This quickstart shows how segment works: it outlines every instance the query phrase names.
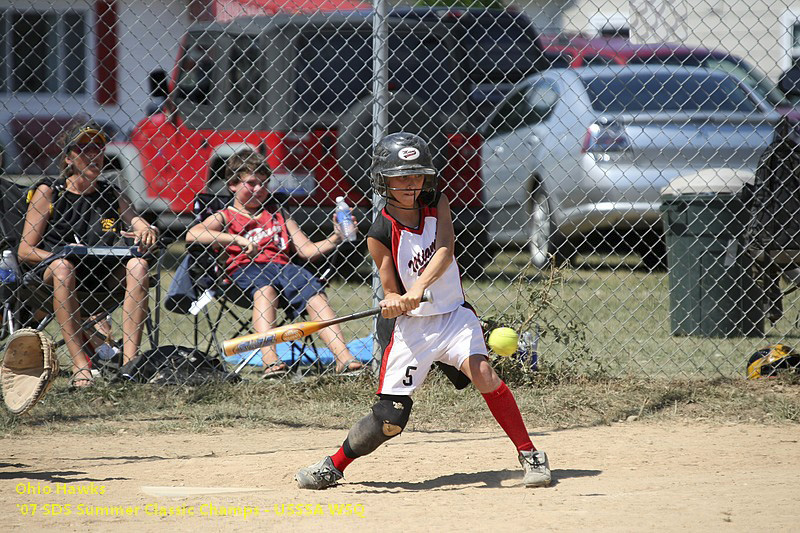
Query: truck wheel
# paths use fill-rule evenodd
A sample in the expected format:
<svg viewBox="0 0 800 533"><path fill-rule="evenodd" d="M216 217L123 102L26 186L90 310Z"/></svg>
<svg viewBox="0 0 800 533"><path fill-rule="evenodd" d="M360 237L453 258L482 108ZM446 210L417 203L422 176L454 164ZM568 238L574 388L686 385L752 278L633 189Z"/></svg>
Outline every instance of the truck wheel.
<svg viewBox="0 0 800 533"><path fill-rule="evenodd" d="M567 240L557 232L552 221L552 212L549 199L543 188L537 187L532 194L529 204L528 233L528 244L531 264L538 269L543 269L549 266L551 259L555 260L556 265L560 265L568 261L573 255L574 251Z"/></svg>

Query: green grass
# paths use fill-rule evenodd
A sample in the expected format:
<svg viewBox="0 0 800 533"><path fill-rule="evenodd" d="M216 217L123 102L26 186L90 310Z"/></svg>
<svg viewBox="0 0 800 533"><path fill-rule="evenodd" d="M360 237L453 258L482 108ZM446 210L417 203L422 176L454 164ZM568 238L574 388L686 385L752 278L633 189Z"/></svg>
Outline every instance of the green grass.
<svg viewBox="0 0 800 533"><path fill-rule="evenodd" d="M560 272L561 279L553 289L555 296L552 305L537 316L535 322L542 324L549 322L565 325L570 321L585 337L580 345L559 342L551 335L542 338L539 348L540 361L545 365L576 359L575 348L585 348L586 352L577 357L600 363L604 370L614 376L641 375L656 378L689 378L742 377L750 355L764 345L780 342L800 348L800 330L796 327L800 305L800 293L786 296L784 303L786 314L774 328L767 323L764 337L707 338L699 336L674 336L670 334L669 297L668 277L666 272L646 272L629 258L604 258L590 257L576 267L565 269ZM481 313L501 313L514 307L523 291L532 285L542 287L547 276L531 276L516 284L507 280L516 272L524 274L526 255L507 253L498 257L490 273L498 278L491 282L477 282L467 289L468 297Z"/></svg>
<svg viewBox="0 0 800 533"><path fill-rule="evenodd" d="M99 385L89 391L68 392L65 378L60 378L55 386L29 414L20 418L0 412L0 438L38 433L105 435L123 432L146 434L185 432L206 432L235 427L239 430L262 427L310 427L346 429L370 410L377 382L370 375L355 378L320 377L297 383L281 382L249 382L188 387L167 387L127 384ZM634 419L704 419L711 422L764 423L800 423L800 390L797 379L786 376L776 379L753 382L720 378L715 380L584 379L555 382L536 378L530 386L512 386L521 411L531 427L555 429L609 424ZM441 375L434 374L415 394L414 414L408 427L413 430L465 430L496 427L481 396L471 388L457 392Z"/></svg>
<svg viewBox="0 0 800 533"><path fill-rule="evenodd" d="M792 376L753 382L744 380L744 368L750 354L763 345L780 341L799 347L795 325L799 301L793 294L784 304L788 315L763 338L729 338L675 337L669 334L668 280L665 272L647 273L630 258L587 258L579 266L543 274L530 271L524 253L505 252L496 257L485 279L463 281L467 298L492 328L500 324L519 328L523 323L540 325L539 372L532 372L514 358L493 360L499 373L513 388L524 414L537 426L564 427L610 423L630 418L699 417L715 420L755 422L800 422L800 379ZM345 428L369 409L377 383L371 373L353 380L326 375L275 383L253 381L188 388L125 384L100 384L92 390L70 393L64 376L29 416L15 417L0 413L0 435L16 435L34 431L72 432L105 434L122 430L141 432L204 431L227 427L255 427L267 425ZM434 375L415 395L414 429L465 429L493 424L479 395L471 390L456 392L446 381ZM326 290L333 307L341 315L372 306L372 288L366 283L348 283L335 279ZM161 344L193 344L194 324L190 316L161 311ZM372 320L364 319L343 325L347 340L370 335ZM182 249L173 247L161 282L165 293ZM236 334L236 324L229 317L221 323L220 341ZM201 340L208 341L208 327L202 323L199 330ZM249 310L237 309L238 314L249 324ZM53 324L47 328L56 339L59 336Z"/></svg>
<svg viewBox="0 0 800 533"><path fill-rule="evenodd" d="M767 344L780 342L800 348L800 330L796 327L800 305L800 291L785 298L786 316L774 327L767 325L765 337L756 338L706 338L698 336L671 336L669 329L669 286L666 272L646 272L630 257L590 257L575 267L560 270L554 280L527 267L527 254L511 251L499 254L482 280L463 280L467 299L490 326L507 325L517 328L527 319L530 326L539 325L542 335L539 346L539 358L543 370L556 368L581 374L598 372L613 377L636 376L672 379L695 378L742 377L750 354ZM369 272L361 272L358 282L348 283L335 278L326 289L333 310L342 315L373 307L372 287L364 279ZM195 326L192 317L161 310L160 344L193 344ZM235 308L235 312L226 314L220 325L219 341L239 335L239 324L232 318L239 315L249 326L251 315L248 309ZM342 324L346 340L370 336L373 320L362 319ZM162 288L165 295L182 251L181 245L173 245L166 260L162 280ZM202 319L199 326L200 345L204 350L210 341L209 326ZM55 338L60 338L56 325L51 323L47 331ZM218 304L211 304L208 308L212 317L216 316ZM114 314L115 325L120 325L120 311ZM66 354L62 348L60 358L66 363Z"/></svg>

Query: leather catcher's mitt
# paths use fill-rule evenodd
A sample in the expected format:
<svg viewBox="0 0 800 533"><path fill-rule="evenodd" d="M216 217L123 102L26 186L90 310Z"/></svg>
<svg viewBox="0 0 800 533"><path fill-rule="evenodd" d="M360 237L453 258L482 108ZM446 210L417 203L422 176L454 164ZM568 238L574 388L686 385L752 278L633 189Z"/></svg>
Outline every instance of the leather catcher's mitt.
<svg viewBox="0 0 800 533"><path fill-rule="evenodd" d="M17 331L9 337L0 371L0 377L5 404L11 412L17 415L23 414L32 408L41 397L48 391L59 371L59 367L52 342L46 334L31 328L25 328Z"/></svg>

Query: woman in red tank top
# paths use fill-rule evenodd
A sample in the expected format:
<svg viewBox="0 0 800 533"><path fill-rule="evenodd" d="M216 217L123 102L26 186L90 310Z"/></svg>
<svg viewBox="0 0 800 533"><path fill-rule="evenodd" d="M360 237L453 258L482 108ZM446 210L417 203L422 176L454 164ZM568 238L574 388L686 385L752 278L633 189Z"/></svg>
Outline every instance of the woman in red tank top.
<svg viewBox="0 0 800 533"><path fill-rule="evenodd" d="M283 215L280 211L272 212L265 208L256 216L240 211L236 206L220 211L227 223L227 230L230 234L243 236L250 242L254 242L259 253L254 257L248 256L240 244L233 243L226 248L228 256L226 260L226 269L230 275L237 269L251 263L263 264L270 263L287 264L291 262L288 255L289 243L289 236Z"/></svg>
<svg viewBox="0 0 800 533"><path fill-rule="evenodd" d="M305 269L291 263L291 253L310 262L333 251L343 241L338 225L334 221L335 233L324 240L313 242L301 231L297 223L268 202L269 194L267 186L271 172L265 160L255 152L248 151L232 156L227 163L228 186L234 196L234 206L219 211L191 228L187 234L186 241L220 245L226 249L226 271L236 285L253 297L253 323L255 332L264 332L274 327L279 294L288 304L286 311L291 319L306 311L311 321L327 320L335 317L320 282ZM363 367L353 356L346 346L340 326L333 326L320 331L320 336L336 357L336 372L355 372ZM275 377L286 373L289 367L278 358L275 346L261 348L266 377Z"/></svg>

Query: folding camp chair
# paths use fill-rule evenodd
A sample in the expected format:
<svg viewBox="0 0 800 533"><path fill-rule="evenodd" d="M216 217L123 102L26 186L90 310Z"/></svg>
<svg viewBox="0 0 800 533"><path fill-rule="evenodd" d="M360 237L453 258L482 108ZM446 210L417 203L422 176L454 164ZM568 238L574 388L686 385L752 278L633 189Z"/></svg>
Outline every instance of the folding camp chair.
<svg viewBox="0 0 800 533"><path fill-rule="evenodd" d="M760 289L762 296L762 307L765 317L774 326L784 313L783 301L785 297L800 288L800 249L789 249L774 251L751 247L746 249L753 259L753 276ZM789 286L785 289L781 289L781 279L785 280ZM797 315L796 327L800 328L800 314Z"/></svg>
<svg viewBox="0 0 800 533"><path fill-rule="evenodd" d="M55 316L52 307L53 292L51 287L42 283L37 276L31 275L38 269L44 269L49 260L29 270L16 271L15 279L0 280L0 290L3 300L0 339L23 327L31 327L43 331ZM2 238L0 246L4 251L11 251L15 257L19 245L26 208L27 187L0 179L0 190L6 215L1 220ZM95 325L108 317L121 306L125 295L125 287L117 287L111 290L99 288L88 291L77 291L76 295L82 316L96 318L85 320L81 325L82 330L93 334ZM135 247L126 246L102 247L66 246L56 251L53 259L61 257L78 258L90 258L100 265L118 265L126 258L140 256ZM145 321L145 333L152 347L157 347L159 340L160 309L157 304L154 311L148 312ZM155 273L151 275L150 288L155 291L155 302L161 301L160 275L163 252L150 261L155 267ZM112 373L119 368L121 356L107 361L93 353L91 360L93 364ZM66 343L65 338L55 342L56 349Z"/></svg>
<svg viewBox="0 0 800 533"><path fill-rule="evenodd" d="M0 208L4 214L0 219L0 252L10 252L15 261L17 249L22 231L27 206L25 200L28 187L0 178ZM13 276L17 279L11 280L7 275L0 279L0 297L2 297L2 319L0 319L0 339L15 331L15 323L20 326L28 325L30 318L26 316L24 310L17 305L17 296L16 289L18 281L19 272L16 268Z"/></svg>
<svg viewBox="0 0 800 533"><path fill-rule="evenodd" d="M755 175L754 183L746 185L742 192L742 199L748 213L748 222L743 239L743 246L753 260L753 275L763 294L763 308L767 319L774 325L783 315L783 297L798 288L800 263L800 129L785 117L776 125L774 139L761 156ZM780 287L781 277L791 285L783 292Z"/></svg>
<svg viewBox="0 0 800 533"><path fill-rule="evenodd" d="M253 329L250 316L243 317L235 308L252 309L252 299L233 283L220 263L221 251L209 246L194 243L189 245L168 292L165 302L166 309L177 313L192 315L194 324L193 337L194 347L209 354L216 353L219 360L226 361L222 346L223 340L248 333ZM289 344L288 356L280 358L289 366L291 372L301 375L324 372L324 366L313 337L307 336ZM232 204L232 197L228 195L202 193L195 198L194 211L197 222ZM220 329L227 316L235 322L234 330L221 335ZM208 330L207 338L201 338L201 323ZM216 313L211 312L208 305L215 301L218 305ZM234 366L233 373L239 374L244 364ZM249 359L261 360L257 354ZM279 308L284 309L285 305L279 301Z"/></svg>

